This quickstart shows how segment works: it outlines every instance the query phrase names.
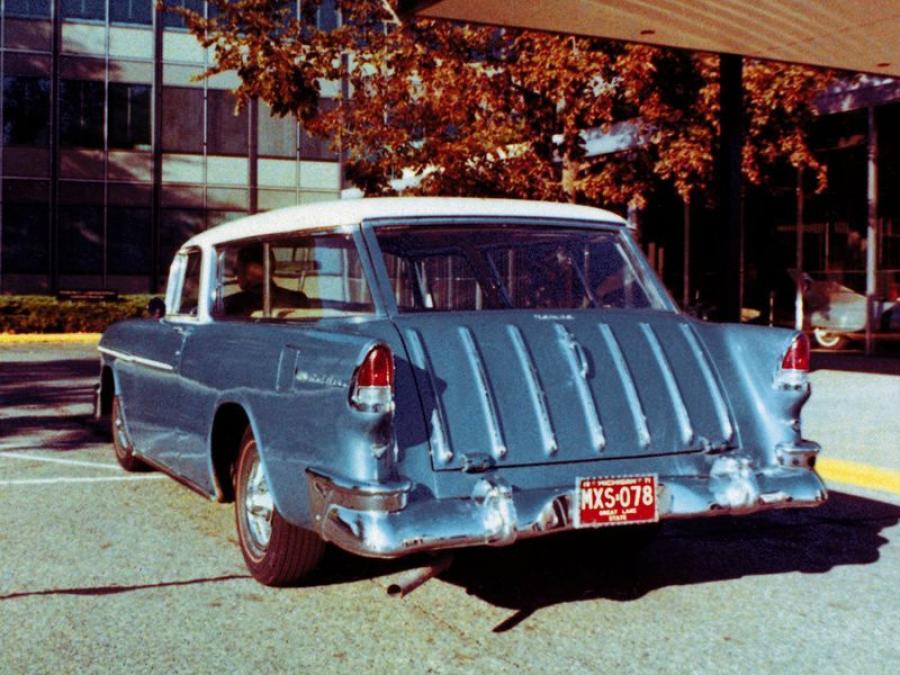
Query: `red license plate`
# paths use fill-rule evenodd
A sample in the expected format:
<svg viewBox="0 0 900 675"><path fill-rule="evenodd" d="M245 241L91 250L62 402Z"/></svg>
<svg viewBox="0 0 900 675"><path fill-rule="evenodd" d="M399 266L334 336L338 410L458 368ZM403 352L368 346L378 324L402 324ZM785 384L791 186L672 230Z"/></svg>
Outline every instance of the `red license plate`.
<svg viewBox="0 0 900 675"><path fill-rule="evenodd" d="M657 480L655 475L644 476L580 478L576 482L576 496L577 504L576 527L607 526L640 523L658 522L657 501Z"/></svg>

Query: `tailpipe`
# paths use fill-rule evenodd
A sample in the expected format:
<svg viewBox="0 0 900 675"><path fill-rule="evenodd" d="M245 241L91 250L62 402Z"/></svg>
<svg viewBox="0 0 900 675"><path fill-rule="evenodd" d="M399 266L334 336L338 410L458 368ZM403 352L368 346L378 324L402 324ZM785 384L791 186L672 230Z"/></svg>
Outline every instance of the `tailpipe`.
<svg viewBox="0 0 900 675"><path fill-rule="evenodd" d="M450 566L453 559L449 554L435 559L431 564L421 567L408 570L400 574L395 581L388 585L386 592L390 597L403 598L417 588L432 578L447 570Z"/></svg>

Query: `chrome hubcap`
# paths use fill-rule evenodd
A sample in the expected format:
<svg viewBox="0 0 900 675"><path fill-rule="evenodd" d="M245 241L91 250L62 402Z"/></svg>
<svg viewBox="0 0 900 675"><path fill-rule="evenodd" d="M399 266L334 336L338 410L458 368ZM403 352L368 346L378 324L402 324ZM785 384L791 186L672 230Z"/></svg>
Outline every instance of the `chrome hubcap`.
<svg viewBox="0 0 900 675"><path fill-rule="evenodd" d="M271 537L272 519L274 512L274 505L267 481L264 475L258 456L255 456L247 478L243 503L248 534L253 548L260 552L264 551L267 547Z"/></svg>
<svg viewBox="0 0 900 675"><path fill-rule="evenodd" d="M834 347L839 341L841 336L819 329L814 329L814 334L818 343L824 347Z"/></svg>

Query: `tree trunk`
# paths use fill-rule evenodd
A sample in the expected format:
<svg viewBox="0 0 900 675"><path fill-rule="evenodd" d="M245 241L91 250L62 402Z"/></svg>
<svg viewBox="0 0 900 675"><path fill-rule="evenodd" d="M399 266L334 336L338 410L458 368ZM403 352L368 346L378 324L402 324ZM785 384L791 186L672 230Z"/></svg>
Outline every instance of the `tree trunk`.
<svg viewBox="0 0 900 675"><path fill-rule="evenodd" d="M577 162L570 154L566 154L563 159L562 175L561 180L563 192L570 203L575 203L577 196L576 182L577 174Z"/></svg>

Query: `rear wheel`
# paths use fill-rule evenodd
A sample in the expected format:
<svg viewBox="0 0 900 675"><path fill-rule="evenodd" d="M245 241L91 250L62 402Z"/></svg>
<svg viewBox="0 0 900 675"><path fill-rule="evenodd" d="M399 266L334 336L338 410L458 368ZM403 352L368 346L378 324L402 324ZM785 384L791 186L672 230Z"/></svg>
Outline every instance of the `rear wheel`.
<svg viewBox="0 0 900 675"><path fill-rule="evenodd" d="M265 470L261 462L252 431L248 428L242 437L235 477L235 514L240 546L247 566L253 577L263 585L280 586L296 582L315 568L324 553L326 543L315 533L288 523L279 513L274 504Z"/></svg>
<svg viewBox="0 0 900 675"><path fill-rule="evenodd" d="M149 470L149 467L134 455L132 444L126 429L119 396L113 396L111 419L111 432L116 459L123 469L130 472Z"/></svg>
<svg viewBox="0 0 900 675"><path fill-rule="evenodd" d="M816 328L812 331L816 344L824 349L835 350L842 349L848 343L848 339L839 333L831 332L820 328Z"/></svg>

